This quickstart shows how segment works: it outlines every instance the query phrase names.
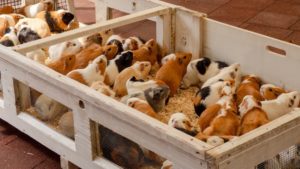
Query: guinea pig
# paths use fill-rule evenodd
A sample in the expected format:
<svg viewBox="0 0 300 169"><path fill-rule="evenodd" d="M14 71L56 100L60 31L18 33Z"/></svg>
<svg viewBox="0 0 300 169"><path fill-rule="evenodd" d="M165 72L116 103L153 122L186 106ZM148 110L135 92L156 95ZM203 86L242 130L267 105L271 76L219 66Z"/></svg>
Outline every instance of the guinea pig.
<svg viewBox="0 0 300 169"><path fill-rule="evenodd" d="M118 47L118 51L117 54L120 54L124 51L122 42L123 40L123 38L118 35L111 35L108 39L106 45L116 45Z"/></svg>
<svg viewBox="0 0 300 169"><path fill-rule="evenodd" d="M133 50L131 51L139 49L144 43L145 45L145 41L139 37L130 37L124 40L123 41L123 48L125 51L128 50Z"/></svg>
<svg viewBox="0 0 300 169"><path fill-rule="evenodd" d="M42 11L37 14L36 17L46 22L49 27L51 32L54 33L60 33L66 31L71 30L75 28L78 28L79 26L78 22L74 14L68 11L61 9L57 11ZM76 26L73 25L77 24L76 25Z"/></svg>
<svg viewBox="0 0 300 169"><path fill-rule="evenodd" d="M7 29L10 27L14 27L18 22L21 19L26 18L22 15L13 13L14 14L1 14L0 17L0 37L2 37L6 32L7 34Z"/></svg>
<svg viewBox="0 0 300 169"><path fill-rule="evenodd" d="M36 49L36 50L26 53L26 57L31 59L39 63L44 64L45 64L45 62L48 57L48 55L46 51L42 49Z"/></svg>
<svg viewBox="0 0 300 169"><path fill-rule="evenodd" d="M58 128L61 133L70 138L74 139L74 127L73 112L69 112L71 111L64 113L59 120L58 124Z"/></svg>
<svg viewBox="0 0 300 169"><path fill-rule="evenodd" d="M18 40L19 40L21 44L32 41L44 38L50 36L51 34L50 30L46 22L40 19L36 18L24 18L26 19L22 19L16 24L15 29L16 27L18 34L17 32Z"/></svg>
<svg viewBox="0 0 300 169"><path fill-rule="evenodd" d="M185 75L187 67L192 57L192 54L188 53L178 52L176 54L175 52L176 58L176 60L170 60L160 68L156 74L155 80L156 79L164 81L169 87L170 89L170 96L174 96L174 95L179 87L184 75Z"/></svg>
<svg viewBox="0 0 300 169"><path fill-rule="evenodd" d="M43 94L39 96L34 105L35 109L38 114L38 115L42 120L47 121L55 119L57 116L61 115L69 110L69 109L60 103L54 100Z"/></svg>
<svg viewBox="0 0 300 169"><path fill-rule="evenodd" d="M269 122L267 114L264 110L262 110L260 101L255 98L255 97L251 95L248 95L244 97L240 105L239 106L239 110L241 118L241 126L240 135L246 134L247 133Z"/></svg>
<svg viewBox="0 0 300 169"><path fill-rule="evenodd" d="M126 83L129 78L134 77L138 79L146 79L151 70L151 66L150 62L136 62L136 63L132 65L132 66L125 69L119 74L117 76L115 81L113 90L115 91L117 96L120 97L121 97L128 94L127 93Z"/></svg>
<svg viewBox="0 0 300 169"><path fill-rule="evenodd" d="M206 143L214 147L220 146L221 145L225 143L224 139L218 136L210 136L209 138L208 136Z"/></svg>
<svg viewBox="0 0 300 169"><path fill-rule="evenodd" d="M12 6L2 6L4 7L0 7L0 14L9 14L14 12L14 10Z"/></svg>
<svg viewBox="0 0 300 169"><path fill-rule="evenodd" d="M95 83L94 81L90 87L98 92L110 97L115 98L116 95L114 91L110 89L110 87L106 85L103 81L96 81Z"/></svg>
<svg viewBox="0 0 300 169"><path fill-rule="evenodd" d="M166 64L169 60L176 60L176 56L175 53L172 53L162 58L161 63L162 65Z"/></svg>
<svg viewBox="0 0 300 169"><path fill-rule="evenodd" d="M210 86L207 86L201 89L197 92L196 96L193 100L194 104L194 108L197 115L200 116L203 111L209 106L215 104L218 100L224 96L229 96L234 94L234 85L235 85L233 80L229 81L219 81L215 83Z"/></svg>
<svg viewBox="0 0 300 169"><path fill-rule="evenodd" d="M36 17L37 14L42 11L53 11L54 9L54 1L52 0L41 0L40 2L35 4L24 6L23 8L19 9L19 12L29 18L33 18Z"/></svg>
<svg viewBox="0 0 300 169"><path fill-rule="evenodd" d="M93 82L99 81L103 81L104 79L104 73L106 68L107 62L105 55L101 55L92 61L86 68L82 69L77 69L73 70L66 75L67 76L81 83L89 86L92 85Z"/></svg>
<svg viewBox="0 0 300 169"><path fill-rule="evenodd" d="M197 133L194 128L192 124L191 119L189 118L184 114L180 112L175 112L177 113L172 114L168 122L168 126L172 127L184 132L185 133L192 136L195 136Z"/></svg>
<svg viewBox="0 0 300 169"><path fill-rule="evenodd" d="M237 90L236 94L237 96L237 103L239 106L245 96L248 95L252 95L256 100L260 101L264 100L263 99L260 93L260 89L261 81L257 76L253 75L248 75L241 78L243 79Z"/></svg>
<svg viewBox="0 0 300 169"><path fill-rule="evenodd" d="M297 91L293 91L295 92L285 93L281 94L277 99L273 100L271 100L261 101L262 108L267 114L270 121L271 121L277 118L290 112L299 105L300 97L299 93Z"/></svg>
<svg viewBox="0 0 300 169"><path fill-rule="evenodd" d="M173 163L171 161L167 160L165 161L164 161L162 166L161 169L173 169Z"/></svg>
<svg viewBox="0 0 300 169"><path fill-rule="evenodd" d="M20 44L20 43L17 36L17 30L13 27L8 27L5 31L5 32L4 36L0 38L0 44L4 46L9 47L15 46Z"/></svg>
<svg viewBox="0 0 300 169"><path fill-rule="evenodd" d="M204 82L208 80L210 78L216 75L220 72L220 70L228 66L225 62L217 61L213 61L210 59L206 57L202 57L204 58L197 59L190 62L187 68L187 72L184 77L182 83L181 87L183 88L187 88L191 86L192 85L199 85L200 82Z"/></svg>
<svg viewBox="0 0 300 169"><path fill-rule="evenodd" d="M48 52L49 50L49 59L54 60L56 60L62 57L63 56L71 55L75 55L83 49L83 47L79 41L80 40L74 39L76 40L72 40L60 43L50 46Z"/></svg>
<svg viewBox="0 0 300 169"><path fill-rule="evenodd" d="M147 115L156 119L158 119L158 115L157 114L153 109L148 103L148 102L139 98L132 97L127 100L127 104L128 106L133 108Z"/></svg>
<svg viewBox="0 0 300 169"><path fill-rule="evenodd" d="M166 85L163 81L157 80L148 80L146 81L142 79L138 79L135 77L131 77L128 81L127 79L126 86L127 92L129 95L132 94L140 92L144 92L146 90L150 88L153 88L161 86L166 86Z"/></svg>
<svg viewBox="0 0 300 169"><path fill-rule="evenodd" d="M65 75L71 71L72 71L75 64L76 58L76 56L74 55L65 55L67 56L62 56L61 58L54 60L48 60L48 58L45 62L45 65L54 70L64 75Z"/></svg>
<svg viewBox="0 0 300 169"><path fill-rule="evenodd" d="M240 65L238 64L233 64L228 67L226 67L220 70L220 72L216 75L208 79L202 86L202 88L209 86L219 81L223 81L234 80L235 82L235 90L238 87L241 81L241 72Z"/></svg>
<svg viewBox="0 0 300 169"><path fill-rule="evenodd" d="M114 83L116 78L119 74L121 72L126 68L132 65L133 57L133 55L131 51L124 51L115 58L116 59L110 60L108 61L108 65L106 69L105 76L105 81L104 81L107 85L112 86Z"/></svg>
<svg viewBox="0 0 300 169"><path fill-rule="evenodd" d="M101 55L105 55L108 61L109 60L112 58L114 58L117 53L117 48L115 45L101 46L97 44L93 43L93 44L87 47L82 49L77 55L76 53L76 58L75 63L73 69L81 69L86 67L90 62L96 58Z"/></svg>
<svg viewBox="0 0 300 169"><path fill-rule="evenodd" d="M151 39L148 41L138 49L133 51L133 63L137 61L148 61L153 65L158 62L157 61L158 49L156 41L153 39Z"/></svg>
<svg viewBox="0 0 300 169"><path fill-rule="evenodd" d="M110 29L103 31L99 32L102 38L102 46L106 46L104 45L108 42L109 36L110 38L113 34L113 30L111 29Z"/></svg>
<svg viewBox="0 0 300 169"><path fill-rule="evenodd" d="M283 89L272 84L265 84L263 85L262 85L260 89L260 93L265 100L273 100L275 99L280 95L284 93L285 93L287 92Z"/></svg>
<svg viewBox="0 0 300 169"><path fill-rule="evenodd" d="M101 149L105 158L111 161L124 168L129 169L140 169L142 165L144 162L144 155L142 150L139 145L116 133L102 126L99 126L99 130L101 134L100 139L99 138L100 142Z"/></svg>

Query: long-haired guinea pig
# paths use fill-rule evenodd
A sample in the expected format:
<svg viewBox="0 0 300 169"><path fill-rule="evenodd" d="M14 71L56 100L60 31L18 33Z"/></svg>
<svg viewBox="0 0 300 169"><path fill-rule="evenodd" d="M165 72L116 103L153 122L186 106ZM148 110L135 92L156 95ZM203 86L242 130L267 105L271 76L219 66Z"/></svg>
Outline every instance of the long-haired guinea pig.
<svg viewBox="0 0 300 169"><path fill-rule="evenodd" d="M153 66L157 61L158 51L158 47L156 41L153 39L151 39L148 41L138 49L133 51L133 62L140 61L149 61Z"/></svg>
<svg viewBox="0 0 300 169"><path fill-rule="evenodd" d="M61 58L63 56L71 55L75 55L82 50L83 47L79 41L80 40L74 39L76 40L72 40L60 43L50 46L48 52L49 50L49 59L51 60L55 60Z"/></svg>
<svg viewBox="0 0 300 169"><path fill-rule="evenodd" d="M92 61L86 68L82 69L77 69L73 70L67 74L67 76L81 83L89 86L92 85L93 82L99 81L103 81L104 79L104 73L106 68L107 62L105 55L101 55Z"/></svg>
<svg viewBox="0 0 300 169"><path fill-rule="evenodd" d="M90 87L98 92L110 97L115 98L115 94L116 95L114 91L110 89L110 87L106 85L103 81L95 81L97 82L93 82Z"/></svg>
<svg viewBox="0 0 300 169"><path fill-rule="evenodd" d="M255 97L251 95L248 95L244 97L240 105L239 106L239 111L242 118L241 121L241 126L240 135L242 135L255 129L269 122L267 114L264 110L262 110L260 101L255 98Z"/></svg>
<svg viewBox="0 0 300 169"><path fill-rule="evenodd" d="M72 71L75 63L76 59L75 55L65 55L67 56L62 56L61 58L54 60L47 60L45 61L45 65L54 70L64 75L65 75L71 71Z"/></svg>
<svg viewBox="0 0 300 169"><path fill-rule="evenodd" d="M17 30L13 27L8 27L5 32L4 36L0 38L0 44L8 47L16 46L16 45L20 44L20 43L17 36Z"/></svg>
<svg viewBox="0 0 300 169"><path fill-rule="evenodd" d="M184 77L183 80L181 88L187 88L191 86L192 85L199 85L200 82L204 82L208 80L210 78L216 75L220 72L220 70L229 66L224 62L218 61L214 61L206 57L202 57L204 58L197 59L190 62L187 68L187 72Z"/></svg>
<svg viewBox="0 0 300 169"><path fill-rule="evenodd" d="M158 71L155 78L163 81L169 86L170 90L170 96L173 96L176 92L179 87L184 75L185 75L187 67L192 57L192 54L188 53L179 52L175 53L176 57L176 59L174 60L170 60L161 67Z"/></svg>
<svg viewBox="0 0 300 169"><path fill-rule="evenodd" d="M221 80L224 81L230 80L234 80L235 82L235 90L238 87L241 81L241 71L240 64L233 64L228 67L223 68L218 74L208 79L202 86L202 88L212 85L212 84L217 82Z"/></svg>
<svg viewBox="0 0 300 169"><path fill-rule="evenodd" d="M194 136L197 134L197 130L196 132L195 129L192 124L191 119L184 114L180 112L175 112L177 113L172 114L168 122L168 124L169 126L177 129L189 135Z"/></svg>
<svg viewBox="0 0 300 169"><path fill-rule="evenodd" d="M0 14L9 14L14 12L14 10L12 6L2 6L4 7L0 7Z"/></svg>
<svg viewBox="0 0 300 169"><path fill-rule="evenodd" d="M198 116L200 116L203 111L209 106L215 104L218 100L224 96L229 96L234 94L234 81L232 80L230 81L220 81L215 83L210 86L205 87L201 89L197 92L196 97L193 99L195 111Z"/></svg>
<svg viewBox="0 0 300 169"><path fill-rule="evenodd" d="M33 18L36 17L37 14L42 11L53 11L54 9L54 1L52 0L42 0L38 3L26 6L22 7L24 8L19 9L19 13L20 13L24 15L29 18Z"/></svg>
<svg viewBox="0 0 300 169"><path fill-rule="evenodd" d="M72 138L73 140L74 136L74 127L73 112L69 112L71 111L64 113L59 120L58 125L59 127L58 128L60 132L66 136Z"/></svg>
<svg viewBox="0 0 300 169"><path fill-rule="evenodd" d="M295 92L285 93L281 94L277 99L273 100L269 100L263 101L261 102L262 106L262 108L267 114L270 121L274 120L275 119L292 111L294 108L298 107L300 99L300 95L297 91L293 91Z"/></svg>
<svg viewBox="0 0 300 169"><path fill-rule="evenodd" d="M119 74L117 76L115 81L113 90L115 91L117 96L120 97L127 95L127 92L126 83L129 78L134 77L138 79L143 79L145 80L150 72L151 68L151 63L149 62L136 62L131 66L125 69Z"/></svg>
<svg viewBox="0 0 300 169"><path fill-rule="evenodd" d="M128 106L133 108L149 116L157 119L158 118L157 114L153 109L148 103L148 102L139 98L132 97L127 100L127 104Z"/></svg>
<svg viewBox="0 0 300 169"><path fill-rule="evenodd" d="M279 87L272 84L266 84L262 85L260 89L260 93L265 100L271 100L275 99L279 96L284 93L286 93L286 91L282 88Z"/></svg>
<svg viewBox="0 0 300 169"><path fill-rule="evenodd" d="M144 161L144 155L142 150L139 145L131 141L126 138L121 136L110 130L102 126L99 126L99 130L101 134L100 139L100 144L103 154L103 156L111 161L124 168L129 169L140 169Z"/></svg>
<svg viewBox="0 0 300 169"><path fill-rule="evenodd" d="M116 45L118 48L118 52L116 53L120 54L124 51L122 42L123 40L123 38L118 35L111 35L108 39L106 43L106 45Z"/></svg>
<svg viewBox="0 0 300 169"><path fill-rule="evenodd" d="M97 57L101 55L105 55L108 61L109 60L112 58L114 58L117 53L117 48L115 45L101 46L97 44L94 43L89 46L85 48L84 48L77 54L76 55L76 60L73 69L80 69L84 68L93 60Z"/></svg>
<svg viewBox="0 0 300 169"><path fill-rule="evenodd" d="M130 37L124 40L123 41L123 48L125 51L128 50L133 50L131 51L139 49L144 43L145 45L145 40L144 40L139 37Z"/></svg>
<svg viewBox="0 0 300 169"><path fill-rule="evenodd" d="M104 81L107 85L111 86L114 84L115 80L119 73L123 71L126 68L132 65L133 57L133 55L131 51L124 51L113 59L108 61L108 65L106 69L105 76L105 81Z"/></svg>
<svg viewBox="0 0 300 169"><path fill-rule="evenodd" d="M242 78L242 81L239 87L238 88L236 93L237 97L237 103L238 105L242 102L243 98L247 95L252 95L256 100L260 101L264 100L263 99L261 95L259 90L260 90L261 81L260 78L254 75L247 75Z"/></svg>
<svg viewBox="0 0 300 169"><path fill-rule="evenodd" d="M32 41L44 38L50 36L51 34L50 30L47 23L44 21L40 19L36 18L25 18L25 19L18 20L20 21L16 24L15 28L16 27L18 33L17 34L19 40L21 44Z"/></svg>
<svg viewBox="0 0 300 169"><path fill-rule="evenodd" d="M44 11L40 12L36 15L36 19L37 18L44 20L48 25L52 33L59 33L77 28L79 27L79 24L75 16L75 15L68 11L64 10L60 9L62 10L54 11Z"/></svg>
<svg viewBox="0 0 300 169"><path fill-rule="evenodd" d="M7 28L12 27L13 27L17 24L19 20L25 18L24 16L19 14L14 14L14 13L12 14L1 14L0 17L0 37L2 37L6 32Z"/></svg>

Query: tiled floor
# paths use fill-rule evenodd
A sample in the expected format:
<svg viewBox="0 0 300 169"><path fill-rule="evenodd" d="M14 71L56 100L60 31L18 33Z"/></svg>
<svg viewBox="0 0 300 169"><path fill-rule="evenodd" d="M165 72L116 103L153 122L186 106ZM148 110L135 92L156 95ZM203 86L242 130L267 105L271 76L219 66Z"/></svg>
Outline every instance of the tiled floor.
<svg viewBox="0 0 300 169"><path fill-rule="evenodd" d="M202 12L207 13L209 17L220 21L280 39L295 43L300 45L300 0L165 0L165 1L177 4ZM55 154L27 136L18 131L6 123L0 120L0 169L53 169L60 168L59 163L59 157ZM144 21L145 22L136 23L126 27L117 30L117 32L126 36L131 35L138 35L147 39L151 38L151 35L154 35L154 24ZM93 23L95 19L94 15L94 4L89 2L88 0L75 0L76 12L79 20L88 23ZM143 30L137 32L136 30ZM147 32L146 34L142 32Z"/></svg>

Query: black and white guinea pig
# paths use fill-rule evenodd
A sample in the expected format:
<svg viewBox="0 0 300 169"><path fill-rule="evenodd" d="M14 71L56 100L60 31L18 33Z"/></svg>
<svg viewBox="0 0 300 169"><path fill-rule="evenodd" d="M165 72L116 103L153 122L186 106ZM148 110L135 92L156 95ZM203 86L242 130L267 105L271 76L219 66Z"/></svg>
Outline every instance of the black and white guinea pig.
<svg viewBox="0 0 300 169"><path fill-rule="evenodd" d="M118 35L111 35L108 39L106 45L111 45L113 44L117 46L118 48L118 54L122 53L124 51L123 47L123 43L121 42L123 42L123 38Z"/></svg>
<svg viewBox="0 0 300 169"><path fill-rule="evenodd" d="M108 61L108 64L106 68L105 74L105 78L104 83L110 86L112 86L113 85L116 78L119 73L126 68L131 66L132 65L133 57L133 53L130 51L125 51L120 54L116 56L117 57L113 59Z"/></svg>
<svg viewBox="0 0 300 169"><path fill-rule="evenodd" d="M2 38L1 36L0 43L1 45L9 47L15 46L19 44L20 44L20 43L17 36L17 31L14 27L10 27L6 29L5 32L4 36Z"/></svg>

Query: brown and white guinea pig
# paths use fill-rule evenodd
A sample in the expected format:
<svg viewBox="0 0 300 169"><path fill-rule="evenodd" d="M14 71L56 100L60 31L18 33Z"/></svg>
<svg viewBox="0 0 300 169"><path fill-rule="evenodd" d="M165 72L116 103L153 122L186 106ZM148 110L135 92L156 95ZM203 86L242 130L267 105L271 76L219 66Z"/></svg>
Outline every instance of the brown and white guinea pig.
<svg viewBox="0 0 300 169"><path fill-rule="evenodd" d="M197 132L193 126L190 118L189 118L184 114L180 112L175 112L177 113L172 114L168 122L168 124L169 126L177 129L189 135L194 136L198 133Z"/></svg>
<svg viewBox="0 0 300 169"><path fill-rule="evenodd" d="M47 121L55 119L57 116L61 115L69 110L69 109L60 103L54 100L43 94L39 96L34 105L35 109L38 114L38 115L42 120Z"/></svg>
<svg viewBox="0 0 300 169"><path fill-rule="evenodd" d="M300 95L299 92L295 91L294 92L286 93L281 94L277 99L273 100L271 100L261 101L262 108L267 114L270 121L271 121L290 112L295 108L298 107L300 99Z"/></svg>
<svg viewBox="0 0 300 169"><path fill-rule="evenodd" d="M133 59L133 55L131 51L124 51L113 59L108 61L108 65L106 69L105 76L105 81L104 81L107 85L111 86L114 84L115 80L119 74L121 72L128 67L130 67L132 64Z"/></svg>
<svg viewBox="0 0 300 169"><path fill-rule="evenodd" d="M167 160L163 162L161 169L173 169L173 163L171 161Z"/></svg>
<svg viewBox="0 0 300 169"><path fill-rule="evenodd" d="M52 60L56 60L62 57L62 56L71 55L75 55L80 52L83 48L79 40L75 39L76 40L72 40L60 43L50 46L48 52L49 50L49 59Z"/></svg>
<svg viewBox="0 0 300 169"><path fill-rule="evenodd" d="M86 68L82 69L77 69L73 70L66 75L67 76L81 83L89 86L92 85L93 82L100 81L104 81L104 74L107 64L107 60L105 56L106 55L101 55L92 61Z"/></svg>
<svg viewBox="0 0 300 169"><path fill-rule="evenodd" d="M145 80L149 74L151 69L151 63L149 62L136 62L131 66L125 69L119 74L117 76L114 85L113 89L118 97L123 97L121 96L127 95L127 91L126 84L127 80L128 80L132 77L134 77L138 79L143 79Z"/></svg>
<svg viewBox="0 0 300 169"><path fill-rule="evenodd" d="M234 85L235 85L233 80L229 81L219 81L215 83L210 86L207 86L199 90L193 100L194 104L194 108L197 115L200 116L203 111L209 106L214 104L220 99L224 96L228 96L233 95L235 91L234 89Z"/></svg>
<svg viewBox="0 0 300 169"><path fill-rule="evenodd" d="M153 39L151 39L148 41L138 49L133 51L133 63L137 61L149 61L153 66L156 62L157 64L158 48L156 41Z"/></svg>
<svg viewBox="0 0 300 169"><path fill-rule="evenodd" d="M111 35L108 39L106 43L106 45L116 45L118 48L118 52L116 53L120 54L124 51L122 41L123 43L123 38L118 35Z"/></svg>
<svg viewBox="0 0 300 169"><path fill-rule="evenodd" d="M115 45L101 46L97 44L94 43L83 49L77 54L76 55L76 60L73 69L80 69L84 68L93 60L97 57L101 55L105 55L108 61L109 60L115 57L117 53L117 48Z"/></svg>
<svg viewBox="0 0 300 169"><path fill-rule="evenodd" d="M35 61L42 64L45 64L45 62L48 57L47 51L46 51L42 49L36 49L36 50L26 53L26 57Z"/></svg>
<svg viewBox="0 0 300 169"><path fill-rule="evenodd" d="M202 57L204 58L197 59L190 62L187 68L187 72L184 77L182 83L181 87L183 88L187 88L191 86L192 85L199 85L201 81L202 83L206 81L210 78L216 75L220 72L220 70L229 66L224 62L218 61L214 61L206 57Z"/></svg>
<svg viewBox="0 0 300 169"><path fill-rule="evenodd" d="M262 110L260 101L255 98L255 97L251 95L248 95L244 97L240 105L239 106L239 110L241 118L241 126L240 135L246 134L247 133L269 122L267 114L264 110Z"/></svg>
<svg viewBox="0 0 300 169"><path fill-rule="evenodd" d="M20 43L17 36L17 30L13 27L8 27L5 31L5 35L4 33L3 37L0 38L0 44L4 46L9 47L15 46L20 44Z"/></svg>
<svg viewBox="0 0 300 169"><path fill-rule="evenodd" d="M23 14L24 15L29 18L33 18L36 17L37 14L42 11L53 11L54 9L54 1L52 0L42 0L38 3L22 7L23 8L19 9L19 13Z"/></svg>
<svg viewBox="0 0 300 169"><path fill-rule="evenodd" d="M174 60L170 60L161 67L156 74L155 80L156 79L164 81L169 87L170 89L170 96L174 96L174 95L179 87L184 75L185 75L187 67L192 57L192 54L188 53L179 52L175 53L176 57L176 59Z"/></svg>
<svg viewBox="0 0 300 169"><path fill-rule="evenodd" d="M137 77L131 77L128 81L127 79L126 86L128 95L140 92L144 92L146 90L150 88L155 88L161 86L168 86L163 81L159 80L154 80L156 79L151 80L147 80L147 81L140 79L135 78Z"/></svg>
<svg viewBox="0 0 300 169"><path fill-rule="evenodd" d="M127 104L128 106L133 108L147 115L156 119L158 119L158 115L157 114L153 109L148 103L148 102L139 98L134 97L127 99Z"/></svg>
<svg viewBox="0 0 300 169"><path fill-rule="evenodd" d="M248 95L252 95L256 100L260 101L264 100L263 99L260 93L260 88L261 82L260 78L254 75L247 75L242 78L242 82L241 83L237 89L236 93L237 97L237 103L239 106L245 96Z"/></svg>
<svg viewBox="0 0 300 169"><path fill-rule="evenodd" d="M265 100L271 100L275 99L279 96L284 93L286 93L286 91L282 88L279 87L272 84L266 84L262 85L260 89L260 93Z"/></svg>
<svg viewBox="0 0 300 169"><path fill-rule="evenodd" d="M1 14L0 17L0 37L2 37L6 32L7 28L12 27L13 27L17 24L19 20L25 18L24 16L19 14L14 14L14 13L12 14Z"/></svg>
<svg viewBox="0 0 300 169"><path fill-rule="evenodd" d="M69 112L64 113L59 120L58 124L58 128L61 133L66 136L70 138L74 139L74 133L75 135L74 129L74 125L73 112L67 111Z"/></svg>
<svg viewBox="0 0 300 169"><path fill-rule="evenodd" d="M14 10L12 6L2 6L4 7L0 7L0 14L10 14L14 12Z"/></svg>
<svg viewBox="0 0 300 169"><path fill-rule="evenodd" d="M61 58L54 60L47 60L45 61L45 65L54 70L64 75L65 75L71 71L72 71L75 64L76 58L76 56L74 55L65 55L67 56L62 56Z"/></svg>
<svg viewBox="0 0 300 169"><path fill-rule="evenodd" d="M14 28L16 28L18 33L17 34L19 40L21 44L32 41L44 38L50 36L51 34L50 30L47 23L44 21L40 19L36 18L25 18L20 20L19 21Z"/></svg>
<svg viewBox="0 0 300 169"><path fill-rule="evenodd" d="M95 83L94 81L90 87L98 92L110 97L115 98L116 95L114 91L110 89L110 87L106 85L103 81L96 81Z"/></svg>
<svg viewBox="0 0 300 169"><path fill-rule="evenodd" d="M105 158L111 161L124 168L129 169L140 169L142 165L144 162L144 155L142 150L139 145L116 133L102 126L99 126L99 130L101 134L100 139L99 138L100 142L101 149Z"/></svg>
<svg viewBox="0 0 300 169"><path fill-rule="evenodd" d="M123 41L123 48L125 51L128 50L133 50L131 51L139 49L144 43L145 45L145 41L139 37L130 37L124 40Z"/></svg>
<svg viewBox="0 0 300 169"><path fill-rule="evenodd" d="M241 81L241 73L240 64L233 64L229 66L224 68L216 75L208 79L202 86L202 88L209 86L219 81L223 81L234 80L235 82L235 90L238 87Z"/></svg>
<svg viewBox="0 0 300 169"><path fill-rule="evenodd" d="M62 10L54 11L45 11L39 12L35 17L45 21L48 25L52 33L59 33L77 28L79 27L79 24L74 14L68 11L61 9Z"/></svg>

